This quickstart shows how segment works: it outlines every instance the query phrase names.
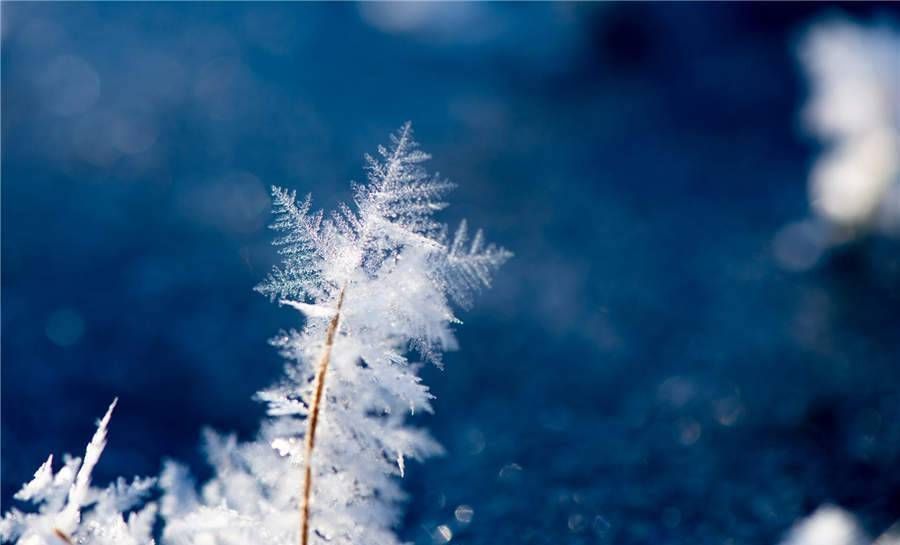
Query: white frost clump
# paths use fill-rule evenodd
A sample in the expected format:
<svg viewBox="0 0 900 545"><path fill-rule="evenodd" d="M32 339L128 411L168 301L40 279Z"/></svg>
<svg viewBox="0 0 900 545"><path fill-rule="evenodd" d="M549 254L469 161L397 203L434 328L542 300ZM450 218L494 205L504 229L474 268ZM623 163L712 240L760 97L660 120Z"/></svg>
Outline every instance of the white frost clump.
<svg viewBox="0 0 900 545"><path fill-rule="evenodd" d="M810 82L811 97L803 113L806 128L824 144L824 151L812 167L809 183L809 199L815 217L789 224L779 231L773 242L774 254L780 265L789 270L806 270L815 265L829 248L875 233L900 238L900 52L900 33L891 25L863 26L843 19L813 25L802 40L799 56Z"/></svg>
<svg viewBox="0 0 900 545"><path fill-rule="evenodd" d="M840 508L832 506L824 506L817 509L813 514L794 525L781 545L866 545L870 542L857 524L854 516Z"/></svg>
<svg viewBox="0 0 900 545"><path fill-rule="evenodd" d="M441 199L454 186L440 177L429 175L422 165L430 156L418 149L408 123L392 136L390 148L379 147L379 158L367 157L368 184L355 186L354 208L344 205L331 215L311 211L310 197L298 202L294 193L274 187L275 220L272 227L282 234L275 242L284 260L257 290L305 314L304 330L284 333L273 341L289 361L283 382L257 394L268 406L269 417L255 442L240 444L232 437L207 436L208 454L216 474L196 497L183 469L170 465L162 477L165 542L179 545L298 544L307 448L305 441L312 407L319 408L311 470L310 543L325 545L391 545L399 543L393 531L404 495L396 477L403 475L406 458L420 459L440 452L440 446L424 431L405 424L406 412L431 411L430 394L417 375L419 366L408 359L412 353L439 364L441 352L455 346L451 325L458 322L452 313L449 298L466 307L477 290L490 284L492 274L511 254L485 242L480 230L470 239L464 222L452 236L433 216L447 205ZM324 368L322 403L315 405L314 377Z"/></svg>
<svg viewBox="0 0 900 545"><path fill-rule="evenodd" d="M816 213L830 225L864 232L873 230L900 235L900 32L888 26L864 26L845 21L835 21L813 27L808 33L799 53L811 81L812 96L805 112L809 129L827 144L826 151L813 168L810 183L811 202Z"/></svg>
<svg viewBox="0 0 900 545"><path fill-rule="evenodd" d="M98 428L87 447L83 460L64 456L64 466L54 474L52 467L52 454L36 471L33 479L15 495L15 499L32 503L38 507L37 512L23 512L13 507L0 521L0 540L25 545L59 545L63 544L104 545L152 545L152 527L156 514L155 504L149 503L140 510L129 513L126 521L124 513L131 511L154 485L154 479L135 479L129 484L122 478L104 490L91 487L91 474L106 444L107 429L116 399L98 424Z"/></svg>

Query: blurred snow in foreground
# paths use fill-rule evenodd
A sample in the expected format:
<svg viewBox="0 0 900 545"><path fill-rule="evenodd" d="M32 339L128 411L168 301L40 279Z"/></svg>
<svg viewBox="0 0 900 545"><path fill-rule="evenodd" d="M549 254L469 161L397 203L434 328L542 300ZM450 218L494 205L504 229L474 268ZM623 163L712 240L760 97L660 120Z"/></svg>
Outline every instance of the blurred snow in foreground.
<svg viewBox="0 0 900 545"><path fill-rule="evenodd" d="M832 506L824 506L816 510L813 514L794 525L781 545L863 545L869 543L853 516L840 508Z"/></svg>
<svg viewBox="0 0 900 545"><path fill-rule="evenodd" d="M810 204L817 218L788 225L777 236L774 243L777 260L787 269L802 270L813 266L828 246L849 241L871 233L900 237L900 32L889 24L866 26L842 20L816 24L808 30L801 44L799 55L810 82L811 97L803 113L804 123L810 133L822 141L824 150L811 169L809 184Z"/></svg>
<svg viewBox="0 0 900 545"><path fill-rule="evenodd" d="M900 545L900 523L896 524L887 530L874 542L869 539L863 531L853 515L838 507L827 505L821 507L809 516L795 524L788 533L782 545Z"/></svg>
<svg viewBox="0 0 900 545"><path fill-rule="evenodd" d="M811 28L801 49L801 58L812 83L812 96L805 112L806 121L812 132L827 142L828 148L813 169L810 188L813 207L819 215L839 225L852 226L869 226L898 233L900 225L900 191L898 185L900 170L900 41L900 33L887 26L866 27L847 22L837 22Z"/></svg>

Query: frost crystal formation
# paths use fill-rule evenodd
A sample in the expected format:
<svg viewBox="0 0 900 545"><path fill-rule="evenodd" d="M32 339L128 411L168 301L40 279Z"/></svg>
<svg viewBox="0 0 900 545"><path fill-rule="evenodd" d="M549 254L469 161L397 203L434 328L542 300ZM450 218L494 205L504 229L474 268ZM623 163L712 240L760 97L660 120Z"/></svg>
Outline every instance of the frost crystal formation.
<svg viewBox="0 0 900 545"><path fill-rule="evenodd" d="M313 212L310 197L298 200L293 192L273 187L275 242L283 261L256 290L276 301L300 310L306 317L305 328L280 335L273 341L289 362L282 382L257 394L268 406L269 416L256 441L240 445L233 437L208 436L208 453L216 475L197 496L184 469L171 464L160 479L165 493L160 509L167 520L164 539L172 544L295 544L299 542L303 469L312 446L306 437L323 360L328 371L323 380L310 470L312 487L309 509L309 541L318 545L398 544L393 531L404 495L399 486L407 458L421 459L441 452L440 446L424 431L405 424L406 413L431 410L431 396L417 375L418 365L408 359L417 354L424 360L439 364L442 351L454 348L452 301L465 308L479 289L490 285L492 274L511 254L485 241L480 230L470 237L464 221L452 235L433 215L447 206L443 199L453 185L439 176L428 174L423 165L430 157L418 148L408 123L391 137L391 146L379 148L377 157L366 157L368 183L355 185L353 206L342 205L334 213Z"/></svg>
<svg viewBox="0 0 900 545"><path fill-rule="evenodd" d="M17 542L21 545L57 545L64 544L95 545L147 545L153 543L152 528L156 515L156 504L149 503L139 510L133 510L154 485L154 479L135 479L129 484L122 477L105 489L91 487L91 475L106 445L107 427L117 401L113 401L105 415L99 422L97 430L87 447L83 459L64 457L64 466L54 473L52 454L36 471L33 479L13 497L18 500L35 504L37 512L24 512L13 507L0 521L0 542Z"/></svg>

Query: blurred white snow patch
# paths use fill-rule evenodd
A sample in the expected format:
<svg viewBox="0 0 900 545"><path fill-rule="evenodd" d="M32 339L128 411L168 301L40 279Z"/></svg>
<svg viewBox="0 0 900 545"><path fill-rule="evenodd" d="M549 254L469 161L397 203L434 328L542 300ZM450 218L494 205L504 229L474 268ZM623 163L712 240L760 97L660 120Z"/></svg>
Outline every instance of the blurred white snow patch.
<svg viewBox="0 0 900 545"><path fill-rule="evenodd" d="M810 79L811 98L804 112L804 119L810 131L826 143L826 150L813 168L810 180L810 198L812 207L818 216L836 226L851 230L856 235L872 231L900 236L900 211L897 188L900 183L900 34L893 25L865 26L848 21L838 20L815 25L808 32L800 48L800 58Z"/></svg>
<svg viewBox="0 0 900 545"><path fill-rule="evenodd" d="M868 224L876 219L882 203L890 193L892 187L897 185L900 172L900 141L897 130L883 127L843 140L817 162L812 172L811 185L811 204L818 214L838 224L851 226ZM898 44L898 56L900 56L900 44Z"/></svg>
<svg viewBox="0 0 900 545"><path fill-rule="evenodd" d="M159 486L166 492L160 499L160 514L166 518L188 512L197 505L198 499L195 489L195 483L187 467L171 460L164 460L162 471L159 478Z"/></svg>
<svg viewBox="0 0 900 545"><path fill-rule="evenodd" d="M404 33L418 34L431 40L470 43L476 43L492 39L498 30L498 23L495 19L491 10L485 5L474 3L410 2L365 2L359 4L359 12L362 19L371 26L383 32L395 34Z"/></svg>
<svg viewBox="0 0 900 545"><path fill-rule="evenodd" d="M804 112L807 123L814 132L824 137L843 137L867 132L884 124L897 123L896 117L900 90L900 34L889 25L867 27L844 19L815 25L808 32L800 50L800 57L812 83L812 97Z"/></svg>
<svg viewBox="0 0 900 545"><path fill-rule="evenodd" d="M900 520L886 530L872 545L900 545Z"/></svg>
<svg viewBox="0 0 900 545"><path fill-rule="evenodd" d="M794 525L781 545L862 545L870 543L852 515L840 508L833 506L823 506L818 509L810 516Z"/></svg>
<svg viewBox="0 0 900 545"><path fill-rule="evenodd" d="M533 3L516 7L516 17L511 17L507 7L501 3L479 2L364 2L357 5L361 20L380 32L408 37L426 46L444 48L441 54L469 59L472 53L467 47L476 46L480 60L496 56L531 73L557 73L568 70L578 57L578 52L590 31L583 14L595 8L584 8L563 2ZM531 39L523 41L519 38L527 34Z"/></svg>

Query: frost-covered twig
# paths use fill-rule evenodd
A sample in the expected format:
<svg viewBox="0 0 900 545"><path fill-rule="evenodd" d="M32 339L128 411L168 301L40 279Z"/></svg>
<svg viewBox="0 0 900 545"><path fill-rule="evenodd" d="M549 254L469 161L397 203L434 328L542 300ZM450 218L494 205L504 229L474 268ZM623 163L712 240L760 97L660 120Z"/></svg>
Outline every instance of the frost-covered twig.
<svg viewBox="0 0 900 545"><path fill-rule="evenodd" d="M162 480L167 523L164 536L170 544L242 544L264 541L267 545L353 545L397 545L392 529L399 516L398 504L404 497L394 477L403 475L406 457L421 458L439 453L440 447L425 431L407 426L405 412L431 411L430 394L417 375L419 365L409 360L411 354L439 364L442 351L456 347L451 325L458 323L450 307L450 298L465 307L476 290L489 285L493 273L511 254L487 243L479 231L470 243L464 223L451 240L447 228L433 217L447 205L442 199L453 186L441 177L427 173L422 164L430 157L419 149L408 122L391 139L391 146L378 148L379 158L367 157L368 184L354 184L354 207L342 205L333 213L311 212L311 199L296 200L296 193L273 187L276 240L283 261L257 290L304 313L305 328L280 335L274 342L289 361L283 382L257 395L269 405L269 417L255 442L241 443L209 434L209 456L216 473L197 498L179 471L169 470ZM300 467L300 487L292 478Z"/></svg>

